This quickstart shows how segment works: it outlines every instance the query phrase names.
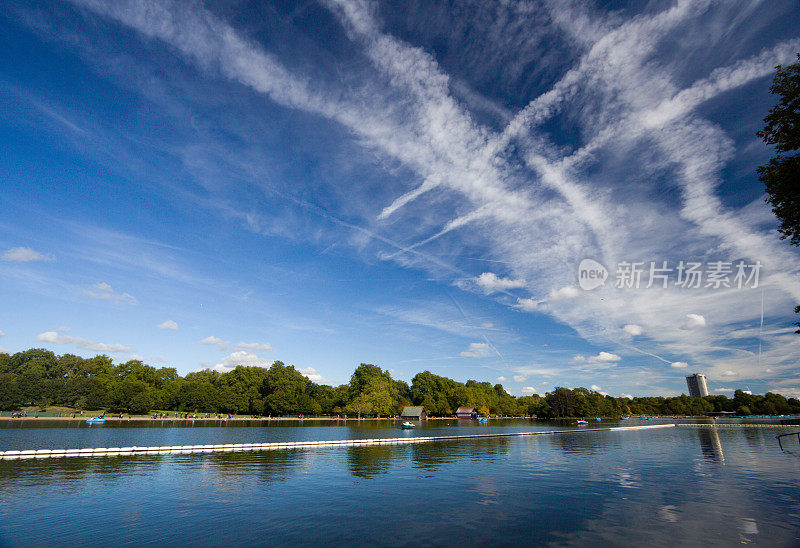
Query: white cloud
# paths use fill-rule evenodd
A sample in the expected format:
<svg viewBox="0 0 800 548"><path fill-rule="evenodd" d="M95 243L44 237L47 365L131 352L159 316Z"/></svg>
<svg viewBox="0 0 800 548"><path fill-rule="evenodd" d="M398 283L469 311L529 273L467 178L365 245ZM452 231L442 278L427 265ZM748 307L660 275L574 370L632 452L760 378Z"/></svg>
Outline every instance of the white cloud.
<svg viewBox="0 0 800 548"><path fill-rule="evenodd" d="M642 326L634 324L627 324L623 327L623 331L629 335L634 336L638 336L642 334L643 330Z"/></svg>
<svg viewBox="0 0 800 548"><path fill-rule="evenodd" d="M171 9L175 4L87 3L88 8L168 43L197 65L218 67L222 75L261 93L284 106L315 113L342 124L368 146L415 173L422 183L415 188L402 189L377 217L378 223L409 208L408 219L417 220L422 209L430 221L398 235L397 240L430 243L444 233L465 231L478 222L492 258L508 264L514 275L531 281L531 298L514 305L528 311L573 277L576 262L589 254L610 265L629 257L666 258L673 249L698 257L716 249L724 260L743 257L764 262L766 308L778 311L789 300L800 303L797 256L775 238L773 228L759 229L721 201L717 187L734 152L731 136L696 108L722 94L770 75L776 63L792 63L800 42L787 40L725 67L710 65L713 55L697 66L687 65L694 41L672 40L679 32L721 41L730 28L708 24L722 5L681 2L625 20L624 14L588 16L578 2L560 5L550 15L557 31L566 35L574 65L558 72L564 76L521 111L501 134L481 124L450 95L452 80L426 51L386 34L368 4L338 0L328 3L381 79L351 93L331 92L318 79L292 75L275 57L202 8ZM635 321L652 340L649 355L684 356L693 363L706 363L719 374L730 363L744 373L753 359L728 343L726 333L758 319L758 294L703 290L616 291L605 286L586 298L555 300L543 310L594 344L605 345L626 321ZM787 338L765 337L764 360L779 372L796 367L797 345ZM560 112L569 118L586 140L578 150L553 144L544 123ZM412 250L414 243L395 258L400 264L453 273L446 264ZM641 185L660 172L680 195L663 201ZM457 198L458 218L448 218L428 202L411 209L437 189L436 197ZM698 300L714 323L714 330L704 330L692 319L689 332L680 328ZM351 226L358 234L392 246L394 241ZM665 41L677 45L664 55L652 53ZM381 228L398 231L410 224L399 221ZM685 75L699 73L704 77L685 86ZM510 161L509 144L525 163ZM498 21L498 43L506 40L503 26ZM624 165L626 185L614 170ZM454 273L459 279L471 279L475 273ZM463 243L473 244L473 233L466 233ZM525 176L537 184L518 184Z"/></svg>
<svg viewBox="0 0 800 548"><path fill-rule="evenodd" d="M40 253L28 247L16 247L7 250L2 256L2 260L8 262L23 262L46 261L54 261L55 259L52 255Z"/></svg>
<svg viewBox="0 0 800 548"><path fill-rule="evenodd" d="M525 286L525 280L520 279L502 278L491 272L485 272L475 279L475 283L487 294L489 294L500 291L505 291L516 288L520 288Z"/></svg>
<svg viewBox="0 0 800 548"><path fill-rule="evenodd" d="M83 291L83 295L94 299L107 300L117 303L124 303L132 305L138 304L136 298L128 293L116 293L110 284L103 282L92 285L92 287Z"/></svg>
<svg viewBox="0 0 800 548"><path fill-rule="evenodd" d="M496 382L501 383L507 382L508 379L507 378L503 376L500 376L496 378Z"/></svg>
<svg viewBox="0 0 800 548"><path fill-rule="evenodd" d="M768 390L774 393L778 393L788 398L791 397L798 399L800 399L800 388L795 386L791 387L788 386L778 387Z"/></svg>
<svg viewBox="0 0 800 548"><path fill-rule="evenodd" d="M527 311L531 312L537 310L539 307L539 302L532 298L518 298L517 301L516 307L521 309Z"/></svg>
<svg viewBox="0 0 800 548"><path fill-rule="evenodd" d="M490 348L488 343L470 343L470 344L467 350L463 351L459 354L462 357L468 357L473 358L486 357L489 353Z"/></svg>
<svg viewBox="0 0 800 548"><path fill-rule="evenodd" d="M670 363L670 367L675 368L681 369L686 368L688 367L688 363L684 362L677 361L675 362Z"/></svg>
<svg viewBox="0 0 800 548"><path fill-rule="evenodd" d="M520 383L525 381L529 377L526 375L514 375L513 378L514 382L516 382Z"/></svg>
<svg viewBox="0 0 800 548"><path fill-rule="evenodd" d="M532 394L537 393L537 389L535 387L529 386L525 386L527 387L522 387L521 390L523 394Z"/></svg>
<svg viewBox="0 0 800 548"><path fill-rule="evenodd" d="M599 392L602 390L600 386L596 385L592 385L591 384L590 389L594 391Z"/></svg>
<svg viewBox="0 0 800 548"><path fill-rule="evenodd" d="M249 343L243 342L235 344L234 349L259 350L269 352L273 352L274 350L270 344L266 343L252 342Z"/></svg>
<svg viewBox="0 0 800 548"><path fill-rule="evenodd" d="M550 294L550 300L556 301L566 299L571 299L579 296L580 292L578 288L574 286L566 286L558 289L552 290Z"/></svg>
<svg viewBox="0 0 800 548"><path fill-rule="evenodd" d="M323 384L327 382L325 378L313 367L309 367L307 368L303 368L298 370L301 374L305 376L311 381L318 384Z"/></svg>
<svg viewBox="0 0 800 548"><path fill-rule="evenodd" d="M0 337L6 336L5 335L5 334L1 329L0 331Z"/></svg>
<svg viewBox="0 0 800 548"><path fill-rule="evenodd" d="M624 393L621 393L620 396L631 400L635 397L633 395Z"/></svg>
<svg viewBox="0 0 800 548"><path fill-rule="evenodd" d="M573 363L606 363L617 362L621 360L621 357L619 355L604 351L600 351L597 355L589 356L588 358L582 355L575 355L572 360Z"/></svg>
<svg viewBox="0 0 800 548"><path fill-rule="evenodd" d="M242 350L234 352L225 357L217 364L212 369L223 373L228 372L234 369L238 366L254 366L266 368L270 367L275 362L260 357L254 353Z"/></svg>
<svg viewBox="0 0 800 548"><path fill-rule="evenodd" d="M738 373L734 371L730 370L727 370L722 373L723 376L733 377L731 376L738 376Z"/></svg>
<svg viewBox="0 0 800 548"><path fill-rule="evenodd" d="M91 341L84 338L62 335L54 331L40 333L37 337L37 340L56 344L71 344L79 348L98 352L109 353L124 353L131 352L131 348L118 344L109 344Z"/></svg>
<svg viewBox="0 0 800 548"><path fill-rule="evenodd" d="M736 389L734 388L715 388L710 392L735 392Z"/></svg>
<svg viewBox="0 0 800 548"><path fill-rule="evenodd" d="M157 328L161 329L178 330L179 328L178 323L172 320L167 320L157 325Z"/></svg>
<svg viewBox="0 0 800 548"><path fill-rule="evenodd" d="M229 346L229 342L221 339L215 336L208 336L200 341L200 344L216 346L219 350L223 351L227 350Z"/></svg>
<svg viewBox="0 0 800 548"><path fill-rule="evenodd" d="M704 316L697 314L691 313L686 315L687 320L684 324L684 329L693 329L706 327L706 320Z"/></svg>
<svg viewBox="0 0 800 548"><path fill-rule="evenodd" d="M554 377L563 373L562 369L553 367L530 366L526 367L522 367L516 368L515 372L519 375L525 375L529 377L533 376Z"/></svg>

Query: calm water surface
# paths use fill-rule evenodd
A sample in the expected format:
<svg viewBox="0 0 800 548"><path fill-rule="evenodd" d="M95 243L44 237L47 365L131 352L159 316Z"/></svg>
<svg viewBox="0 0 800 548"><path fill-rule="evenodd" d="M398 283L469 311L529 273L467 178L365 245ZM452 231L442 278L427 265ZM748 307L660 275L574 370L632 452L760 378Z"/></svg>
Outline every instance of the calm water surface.
<svg viewBox="0 0 800 548"><path fill-rule="evenodd" d="M707 429L677 428L441 442L405 446L343 447L233 453L0 461L0 546L70 545L263 544L294 545L313 543L404 545L627 545L678 546L751 544L769 546L800 546L800 454L779 452L775 435L800 429ZM284 423L267 426L199 426L180 428L143 423L95 428L39 423L35 425L8 422L0 423L1 449L166 445L403 436L566 428L567 424L509 421L480 426L470 422L432 421L410 433L398 430L395 423Z"/></svg>

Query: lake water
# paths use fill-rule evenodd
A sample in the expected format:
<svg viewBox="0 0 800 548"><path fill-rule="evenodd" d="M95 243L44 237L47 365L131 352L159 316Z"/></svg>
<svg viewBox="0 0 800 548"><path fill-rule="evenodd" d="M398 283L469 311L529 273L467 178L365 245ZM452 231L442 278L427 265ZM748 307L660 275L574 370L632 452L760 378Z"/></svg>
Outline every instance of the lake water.
<svg viewBox="0 0 800 548"><path fill-rule="evenodd" d="M800 454L779 451L775 435L800 428L676 428L468 440L390 446L313 448L250 452L0 461L0 546L205 544L218 545L378 544L383 545L641 545L660 546L731 545L800 546ZM572 428L566 424L525 421L492 421L487 427L473 422L430 421L413 431L400 431L395 422L297 423L174 426L131 423L88 428L81 424L0 422L0 449L19 449L207 444L463 434Z"/></svg>

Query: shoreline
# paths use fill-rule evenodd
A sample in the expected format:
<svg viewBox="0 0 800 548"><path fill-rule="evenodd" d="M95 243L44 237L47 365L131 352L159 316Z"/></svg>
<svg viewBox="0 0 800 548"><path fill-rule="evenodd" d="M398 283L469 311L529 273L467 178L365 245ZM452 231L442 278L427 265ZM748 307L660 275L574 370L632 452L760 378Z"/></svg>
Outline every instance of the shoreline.
<svg viewBox="0 0 800 548"><path fill-rule="evenodd" d="M203 421L207 422L256 421L266 422L281 421L292 421L299 422L308 421L355 422L372 421L399 421L406 420L398 417L383 417L379 418L373 417L306 417L302 418L296 417L262 417L258 418L244 417L219 418L213 417L179 418L172 417L158 418L143 416L120 417L116 416L106 416L106 422L126 422L139 421L162 422L188 422ZM86 415L82 417L47 417L0 417L0 420L15 421L69 421L84 422L96 415ZM548 419L537 419L533 417L510 416L506 417L486 417L490 420L511 419L550 420ZM428 417L424 421L453 420L474 420L472 419L460 419L456 417Z"/></svg>
<svg viewBox="0 0 800 548"><path fill-rule="evenodd" d="M294 422L317 421L330 422L401 421L406 419L399 417L332 417L328 416L314 417L244 417L218 418L214 417L178 418L174 417L154 418L150 416L106 416L106 422L120 423L129 422L161 422L180 423L203 422ZM20 417L0 416L0 421L17 422L35 422L52 421L85 423L87 419L98 416L94 414L86 414L82 417L60 416L48 416L38 417L34 416ZM714 420L713 416L650 416L646 417L631 416L629 420L616 417L602 417L602 421L626 422L630 420L653 419L658 420ZM497 417L483 417L488 420L576 421L578 417L567 417L541 418L529 416L499 416ZM422 421L474 421L475 419L452 417L428 417ZM764 420L796 419L800 417L783 415L756 418ZM752 419L756 417L730 417L734 419Z"/></svg>

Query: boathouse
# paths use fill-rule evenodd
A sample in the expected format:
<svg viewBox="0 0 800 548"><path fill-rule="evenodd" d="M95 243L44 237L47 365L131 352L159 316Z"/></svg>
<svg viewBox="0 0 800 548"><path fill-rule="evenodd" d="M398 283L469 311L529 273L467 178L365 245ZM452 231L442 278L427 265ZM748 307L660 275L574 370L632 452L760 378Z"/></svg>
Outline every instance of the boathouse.
<svg viewBox="0 0 800 548"><path fill-rule="evenodd" d="M425 420L427 416L423 406L408 406L403 408L403 410L401 414L401 418L408 419Z"/></svg>
<svg viewBox="0 0 800 548"><path fill-rule="evenodd" d="M456 412L457 418L469 418L473 419L477 418L477 412L476 408L472 407L459 407Z"/></svg>

